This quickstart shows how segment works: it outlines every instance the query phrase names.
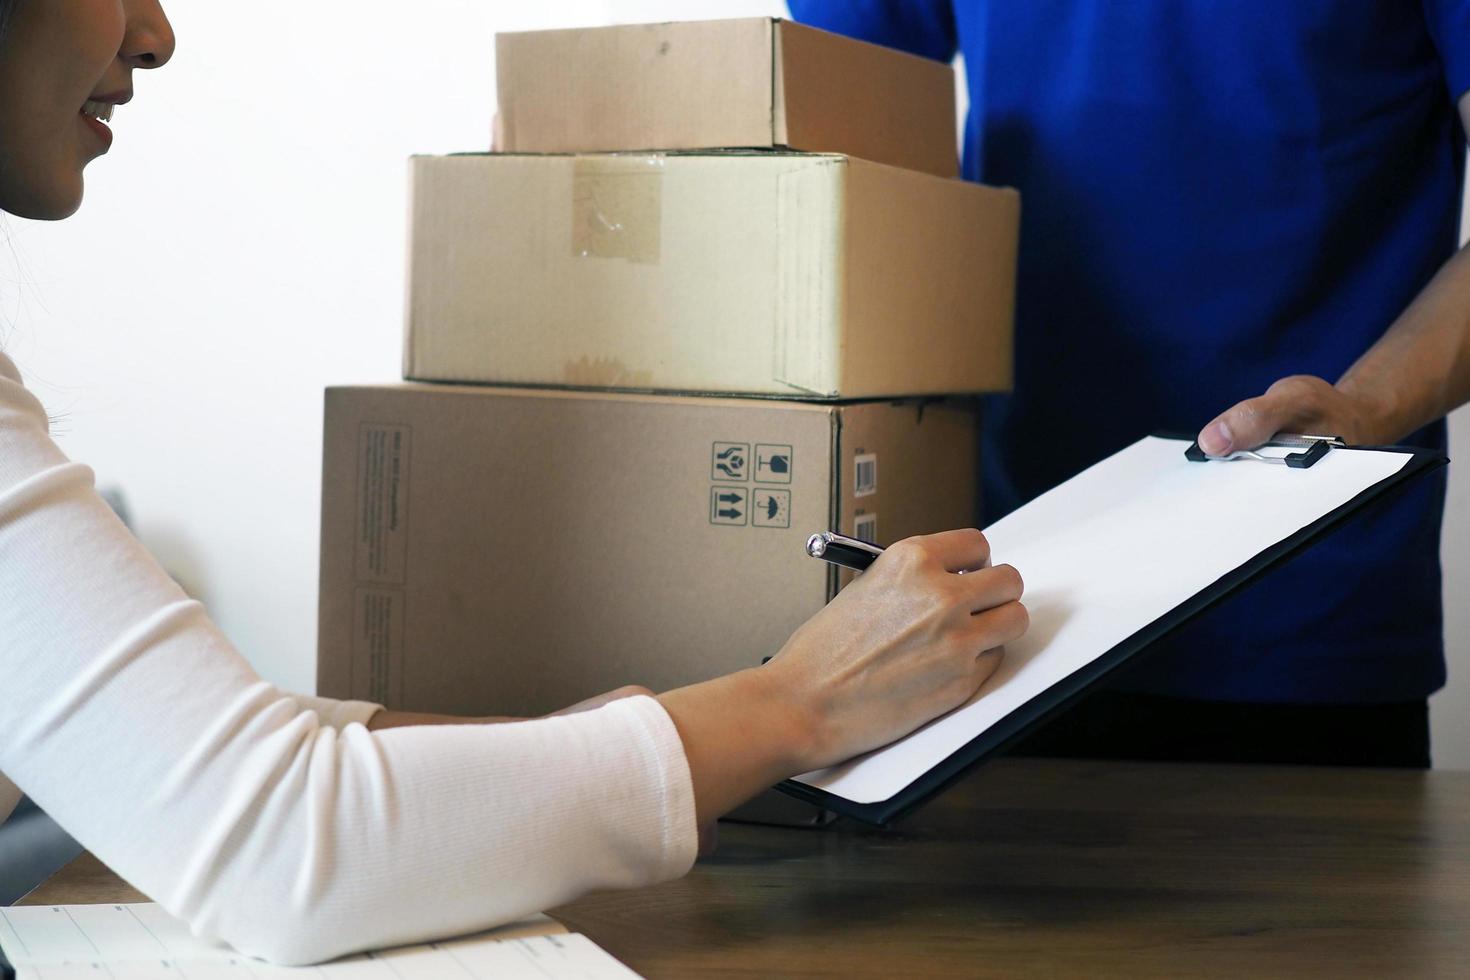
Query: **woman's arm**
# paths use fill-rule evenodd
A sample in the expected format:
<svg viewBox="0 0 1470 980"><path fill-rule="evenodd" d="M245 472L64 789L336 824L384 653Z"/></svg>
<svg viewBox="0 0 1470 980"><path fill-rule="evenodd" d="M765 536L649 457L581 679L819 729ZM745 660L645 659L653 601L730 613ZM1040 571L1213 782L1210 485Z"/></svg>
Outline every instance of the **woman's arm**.
<svg viewBox="0 0 1470 980"><path fill-rule="evenodd" d="M90 470L67 461L47 436L44 413L0 356L0 767L86 847L202 934L223 939L246 952L283 962L313 961L360 949L474 930L561 903L589 889L647 884L685 872L697 849L692 789L677 729L654 699L638 696L573 716L513 724L420 727L371 732L358 723L334 730L302 703L261 680L203 613L148 556L93 491Z"/></svg>
<svg viewBox="0 0 1470 980"><path fill-rule="evenodd" d="M203 934L280 963L316 961L356 950L473 931L563 903L590 889L644 885L684 873L696 855L696 817L711 818L776 780L886 741L969 696L994 665L982 652L1015 635L1024 622L1013 572L989 569L961 577L953 572L983 565L983 538L972 530L898 546L797 634L771 665L653 698L640 695L567 716L503 724L420 725L373 732L359 723L334 730L303 703L262 682L194 602L162 571L95 493L90 470L67 461L47 436L44 413L0 356L0 678L0 770L123 877Z"/></svg>

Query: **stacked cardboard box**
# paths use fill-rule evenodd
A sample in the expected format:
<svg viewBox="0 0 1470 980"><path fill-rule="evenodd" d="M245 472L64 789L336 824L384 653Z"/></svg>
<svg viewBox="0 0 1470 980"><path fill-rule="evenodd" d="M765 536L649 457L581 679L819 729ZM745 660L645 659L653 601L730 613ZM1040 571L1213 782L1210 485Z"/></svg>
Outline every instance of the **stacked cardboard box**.
<svg viewBox="0 0 1470 980"><path fill-rule="evenodd" d="M780 21L758 19L506 35L498 39L500 153L414 159L404 384L329 390L324 461L319 687L326 695L371 698L399 708L472 714L536 715L629 682L665 689L760 663L844 584L834 569L804 556L805 537L829 527L880 542L975 523L978 492L975 408L966 395L1008 388L1019 197L956 179L953 78L949 67Z"/></svg>

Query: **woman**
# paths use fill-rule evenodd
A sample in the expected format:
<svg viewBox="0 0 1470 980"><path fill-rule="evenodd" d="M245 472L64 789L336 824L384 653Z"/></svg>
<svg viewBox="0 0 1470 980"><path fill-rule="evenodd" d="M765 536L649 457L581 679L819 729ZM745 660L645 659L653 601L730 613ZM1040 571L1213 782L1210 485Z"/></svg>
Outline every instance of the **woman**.
<svg viewBox="0 0 1470 980"><path fill-rule="evenodd" d="M573 714L504 724L396 713L371 705L284 694L263 681L125 531L93 490L91 471L66 459L49 438L42 407L24 388L12 363L0 355L0 771L0 816L9 812L20 787L102 860L202 933L274 961L306 963L361 949L477 930L567 900L590 888L639 886L683 874L696 856L697 829L783 777L841 761L894 739L968 699L995 669L1001 647L1026 629L1020 579L1012 568L990 568L984 536L970 529L902 542L795 634L769 665L658 695L626 690ZM84 166L109 149L112 108L129 100L133 71L162 67L172 54L174 37L157 0L0 0L0 210L30 218L63 219L81 204Z"/></svg>

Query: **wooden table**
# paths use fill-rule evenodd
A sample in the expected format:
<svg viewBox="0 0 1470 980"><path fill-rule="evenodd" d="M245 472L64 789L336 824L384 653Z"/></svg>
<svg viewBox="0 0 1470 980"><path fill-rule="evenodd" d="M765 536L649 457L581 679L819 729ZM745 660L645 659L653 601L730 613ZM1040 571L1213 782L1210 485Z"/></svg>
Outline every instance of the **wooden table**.
<svg viewBox="0 0 1470 980"><path fill-rule="evenodd" d="M648 977L904 976L1470 976L1470 774L1021 760L1001 760L977 771L945 795L890 831L841 824L821 831L723 825L719 853L681 880L641 891L592 895L553 913ZM33 904L138 900L134 893L92 859L82 858L25 899Z"/></svg>

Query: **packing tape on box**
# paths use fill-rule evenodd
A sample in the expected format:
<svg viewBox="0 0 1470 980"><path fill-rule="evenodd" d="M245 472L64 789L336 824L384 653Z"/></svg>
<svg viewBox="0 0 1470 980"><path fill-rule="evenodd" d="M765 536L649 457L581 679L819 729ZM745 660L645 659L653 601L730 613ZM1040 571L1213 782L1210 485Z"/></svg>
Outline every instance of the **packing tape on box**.
<svg viewBox="0 0 1470 980"><path fill-rule="evenodd" d="M661 230L664 157L660 154L645 155L579 156L574 162L571 246L574 257L619 259L642 264L659 264L661 252Z"/></svg>

